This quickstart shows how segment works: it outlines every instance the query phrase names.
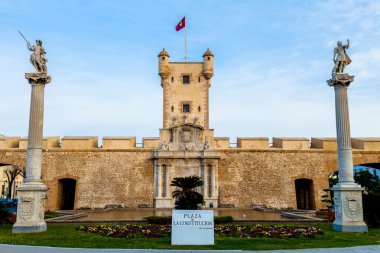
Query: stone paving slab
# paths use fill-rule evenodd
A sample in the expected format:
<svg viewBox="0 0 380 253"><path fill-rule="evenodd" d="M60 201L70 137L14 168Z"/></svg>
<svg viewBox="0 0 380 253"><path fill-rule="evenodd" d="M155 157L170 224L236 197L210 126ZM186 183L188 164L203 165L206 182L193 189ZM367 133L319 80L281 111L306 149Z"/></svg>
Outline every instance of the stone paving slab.
<svg viewBox="0 0 380 253"><path fill-rule="evenodd" d="M230 252L253 253L380 253L380 245L368 246L362 246L342 248L328 248L310 249L288 250L280 250L258 251L225 250L171 250L149 249L101 249L69 248L48 247L36 246L22 246L14 245L0 244L0 253L183 253L226 253Z"/></svg>

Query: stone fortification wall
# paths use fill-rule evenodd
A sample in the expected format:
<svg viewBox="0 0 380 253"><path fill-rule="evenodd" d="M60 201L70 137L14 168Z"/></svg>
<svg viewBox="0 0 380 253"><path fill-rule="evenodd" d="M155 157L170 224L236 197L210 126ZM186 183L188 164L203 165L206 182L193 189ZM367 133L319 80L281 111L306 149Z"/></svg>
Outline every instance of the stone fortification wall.
<svg viewBox="0 0 380 253"><path fill-rule="evenodd" d="M59 179L64 178L72 178L77 180L76 191L75 206L77 209L84 208L103 208L108 205L119 205L123 207L136 207L141 204L151 204L153 197L153 166L150 160L151 154L151 150L128 151L105 151L84 152L74 151L55 152L51 151L44 154L43 179L49 188L48 194L47 209L56 209L59 204L57 197L59 194Z"/></svg>
<svg viewBox="0 0 380 253"><path fill-rule="evenodd" d="M336 139L328 138L312 138L310 143L309 139L299 138L294 139L286 138L277 138L270 147L268 138L238 138L237 147L230 149L229 138L215 138L213 144L220 157L218 168L219 194L219 203L223 205L233 205L237 207L250 207L254 205L262 205L275 208L297 207L296 202L295 180L304 178L313 180L316 209L321 207L320 198L324 189L328 187L327 177L337 169ZM107 205L120 205L124 207L137 207L141 205L153 205L154 193L153 170L152 157L154 149L159 143L157 138L144 138L144 148L137 148L135 137L106 137L101 148L97 145L97 137L74 137L62 138L60 145L56 136L51 139L45 137L42 170L43 180L49 188L47 195L47 210L55 210L59 208L59 202L61 198L59 190L59 180L65 178L77 179L75 202L75 208L103 208ZM25 139L14 137L0 137L0 164L11 164L25 167L26 155L26 148ZM380 163L380 140L375 138L352 138L354 164Z"/></svg>
<svg viewBox="0 0 380 253"><path fill-rule="evenodd" d="M337 170L337 156L335 152L311 151L275 150L224 150L219 152L221 156L219 167L219 193L221 197L220 204L225 205L233 205L247 208L256 205L264 205L270 208L297 208L295 184L295 179L309 179L313 180L314 188L314 194L316 201L316 208L321 208L320 197L323 193L323 189L328 188L328 176L332 173Z"/></svg>
<svg viewBox="0 0 380 253"><path fill-rule="evenodd" d="M91 151L69 150L45 150L43 154L42 174L42 178L44 182L48 187L46 206L46 210L54 210L59 209L61 194L59 187L59 180L65 178L76 179L75 209L103 208L107 205L119 205L123 207L136 207L142 204L148 204L152 205L153 199L153 166L151 162L152 150L146 149L139 150L125 150L121 151L113 150L95 150ZM14 164L20 166L25 166L26 154L26 150L10 150L5 152L0 151L0 163L5 164Z"/></svg>

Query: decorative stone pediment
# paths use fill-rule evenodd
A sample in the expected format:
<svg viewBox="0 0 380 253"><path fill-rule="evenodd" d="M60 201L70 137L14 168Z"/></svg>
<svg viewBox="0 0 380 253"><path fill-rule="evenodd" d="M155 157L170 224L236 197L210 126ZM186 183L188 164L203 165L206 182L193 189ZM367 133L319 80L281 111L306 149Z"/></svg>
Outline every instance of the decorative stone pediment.
<svg viewBox="0 0 380 253"><path fill-rule="evenodd" d="M209 141L204 142L203 132L204 128L201 126L189 123L185 123L183 124L177 125L170 128L171 134L170 138L170 142L168 143L164 141L161 146L161 150L180 151L201 151L209 148L210 146Z"/></svg>

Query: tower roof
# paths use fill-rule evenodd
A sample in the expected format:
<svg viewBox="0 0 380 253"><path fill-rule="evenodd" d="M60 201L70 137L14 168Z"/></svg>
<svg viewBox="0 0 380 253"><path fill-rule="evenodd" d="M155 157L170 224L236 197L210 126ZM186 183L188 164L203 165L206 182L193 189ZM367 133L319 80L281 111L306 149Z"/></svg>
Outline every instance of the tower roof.
<svg viewBox="0 0 380 253"><path fill-rule="evenodd" d="M167 51L166 52L164 47L163 50L159 53L158 57L163 56L165 56L170 57Z"/></svg>
<svg viewBox="0 0 380 253"><path fill-rule="evenodd" d="M209 48L204 52L203 57L208 56L213 56L211 57L215 56L213 54L209 49Z"/></svg>

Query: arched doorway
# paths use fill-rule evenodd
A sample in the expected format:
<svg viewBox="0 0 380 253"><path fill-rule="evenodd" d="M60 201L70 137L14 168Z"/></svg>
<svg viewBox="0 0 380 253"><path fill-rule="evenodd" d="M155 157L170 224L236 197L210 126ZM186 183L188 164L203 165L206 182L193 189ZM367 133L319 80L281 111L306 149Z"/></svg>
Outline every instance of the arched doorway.
<svg viewBox="0 0 380 253"><path fill-rule="evenodd" d="M76 185L76 181L75 179L67 178L63 178L65 179L60 179L58 182L58 192L60 197L59 202L59 209L62 210L72 210L74 209L75 197Z"/></svg>
<svg viewBox="0 0 380 253"><path fill-rule="evenodd" d="M315 203L314 192L313 181L309 179L298 179L296 180L295 181L296 195L297 205L297 209L312 210L316 209L315 208Z"/></svg>

